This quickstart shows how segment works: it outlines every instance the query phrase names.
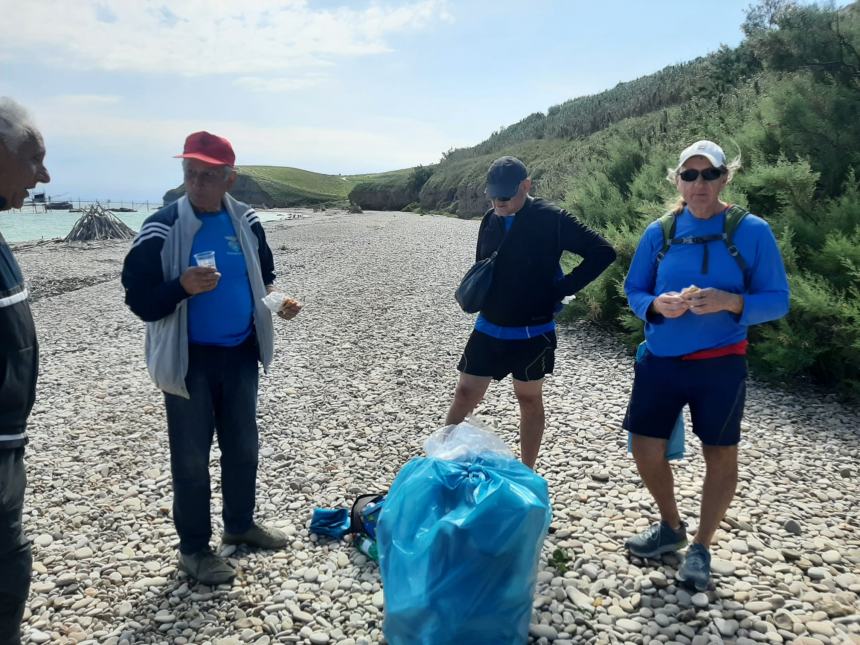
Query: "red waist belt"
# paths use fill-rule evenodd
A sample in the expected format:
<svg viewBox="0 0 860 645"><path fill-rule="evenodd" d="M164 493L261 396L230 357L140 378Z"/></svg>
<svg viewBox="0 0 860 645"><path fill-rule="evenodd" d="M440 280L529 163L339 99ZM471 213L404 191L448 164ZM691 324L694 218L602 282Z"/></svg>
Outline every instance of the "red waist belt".
<svg viewBox="0 0 860 645"><path fill-rule="evenodd" d="M682 360L697 360L714 358L732 355L746 355L749 343L746 339L737 343L730 345L712 349L704 350L682 356Z"/></svg>

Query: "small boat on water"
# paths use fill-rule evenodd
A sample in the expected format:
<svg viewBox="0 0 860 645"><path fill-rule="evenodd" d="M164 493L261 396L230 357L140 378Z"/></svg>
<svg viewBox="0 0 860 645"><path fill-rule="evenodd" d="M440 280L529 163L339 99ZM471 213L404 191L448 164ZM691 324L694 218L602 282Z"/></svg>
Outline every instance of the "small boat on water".
<svg viewBox="0 0 860 645"><path fill-rule="evenodd" d="M132 208L124 207L120 207L116 208L112 208L106 209L112 212L123 212L127 213L132 212L137 212L137 210Z"/></svg>
<svg viewBox="0 0 860 645"><path fill-rule="evenodd" d="M69 210L73 208L73 203L66 201L61 202L51 202L45 203L45 208L48 210Z"/></svg>

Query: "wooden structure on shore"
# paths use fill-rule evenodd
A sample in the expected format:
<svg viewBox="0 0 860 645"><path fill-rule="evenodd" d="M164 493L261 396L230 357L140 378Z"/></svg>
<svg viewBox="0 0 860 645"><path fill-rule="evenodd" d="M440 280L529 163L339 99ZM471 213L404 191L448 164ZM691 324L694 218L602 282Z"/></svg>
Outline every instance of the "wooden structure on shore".
<svg viewBox="0 0 860 645"><path fill-rule="evenodd" d="M84 213L76 222L69 233L64 239L65 242L75 242L114 239L130 239L134 237L135 232L111 212L97 203L83 209Z"/></svg>

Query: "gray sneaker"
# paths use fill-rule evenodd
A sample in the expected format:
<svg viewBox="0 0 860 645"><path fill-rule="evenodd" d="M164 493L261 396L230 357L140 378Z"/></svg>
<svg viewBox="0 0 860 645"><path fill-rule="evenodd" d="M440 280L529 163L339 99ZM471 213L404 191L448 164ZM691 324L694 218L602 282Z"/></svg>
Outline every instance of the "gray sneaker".
<svg viewBox="0 0 860 645"><path fill-rule="evenodd" d="M213 586L230 582L236 575L236 571L222 558L214 553L209 547L193 554L180 554L178 567L198 582L208 585Z"/></svg>
<svg viewBox="0 0 860 645"><path fill-rule="evenodd" d="M676 551L687 545L686 525L683 521L677 531L673 529L665 522L661 521L652 525L648 529L631 538L626 542L625 546L633 555L643 558L655 558L662 554Z"/></svg>
<svg viewBox="0 0 860 645"><path fill-rule="evenodd" d="M688 550L684 561L678 572L678 578L687 586L701 592L708 588L710 581L710 566L711 556L708 550L702 544L694 543Z"/></svg>
<svg viewBox="0 0 860 645"><path fill-rule="evenodd" d="M277 529L265 527L254 523L248 530L240 534L230 534L225 532L222 537L222 543L229 545L243 545L264 549L276 549L283 548L287 542L287 537L283 532Z"/></svg>

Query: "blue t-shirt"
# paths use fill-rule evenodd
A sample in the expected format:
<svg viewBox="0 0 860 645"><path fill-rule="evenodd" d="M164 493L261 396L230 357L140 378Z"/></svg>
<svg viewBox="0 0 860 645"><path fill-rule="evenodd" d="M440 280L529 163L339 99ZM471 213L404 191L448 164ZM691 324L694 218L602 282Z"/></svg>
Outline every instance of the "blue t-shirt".
<svg viewBox="0 0 860 645"><path fill-rule="evenodd" d="M501 340L520 340L532 338L548 333L557 331L555 320L539 325L516 327L508 327L494 324L490 322L479 313L475 323L475 330ZM514 222L514 216L505 216L501 218L505 228L506 234L509 233ZM559 266L556 278L561 279L564 273ZM555 312L560 311L561 307L560 303Z"/></svg>
<svg viewBox="0 0 860 645"><path fill-rule="evenodd" d="M672 246L658 266L656 256L663 246L663 234L659 221L655 221L646 228L635 253L624 286L630 307L637 316L645 321L645 335L648 350L656 356L681 356L702 350L722 347L738 343L746 338L748 326L778 319L787 313L789 305L789 290L783 262L775 239L768 224L758 216L748 215L734 233L734 243L746 263L749 286L745 288L744 275L722 240L708 242L708 272L702 273L704 244L677 244ZM678 292L692 284L704 289L710 287L744 296L744 307L740 316L726 311L699 315L688 311L678 318L669 319L657 314L648 315L649 306L658 295L670 291ZM720 234L724 231L725 211L706 220L697 218L686 207L677 217L675 237L684 237Z"/></svg>
<svg viewBox="0 0 860 645"><path fill-rule="evenodd" d="M204 251L214 251L217 269L221 275L217 287L212 291L191 296L188 302L188 322L190 342L203 345L236 346L249 337L253 326L253 297L244 256L229 215L224 209L216 213L203 213L197 214L202 224L193 241L189 266L196 265L193 254Z"/></svg>

